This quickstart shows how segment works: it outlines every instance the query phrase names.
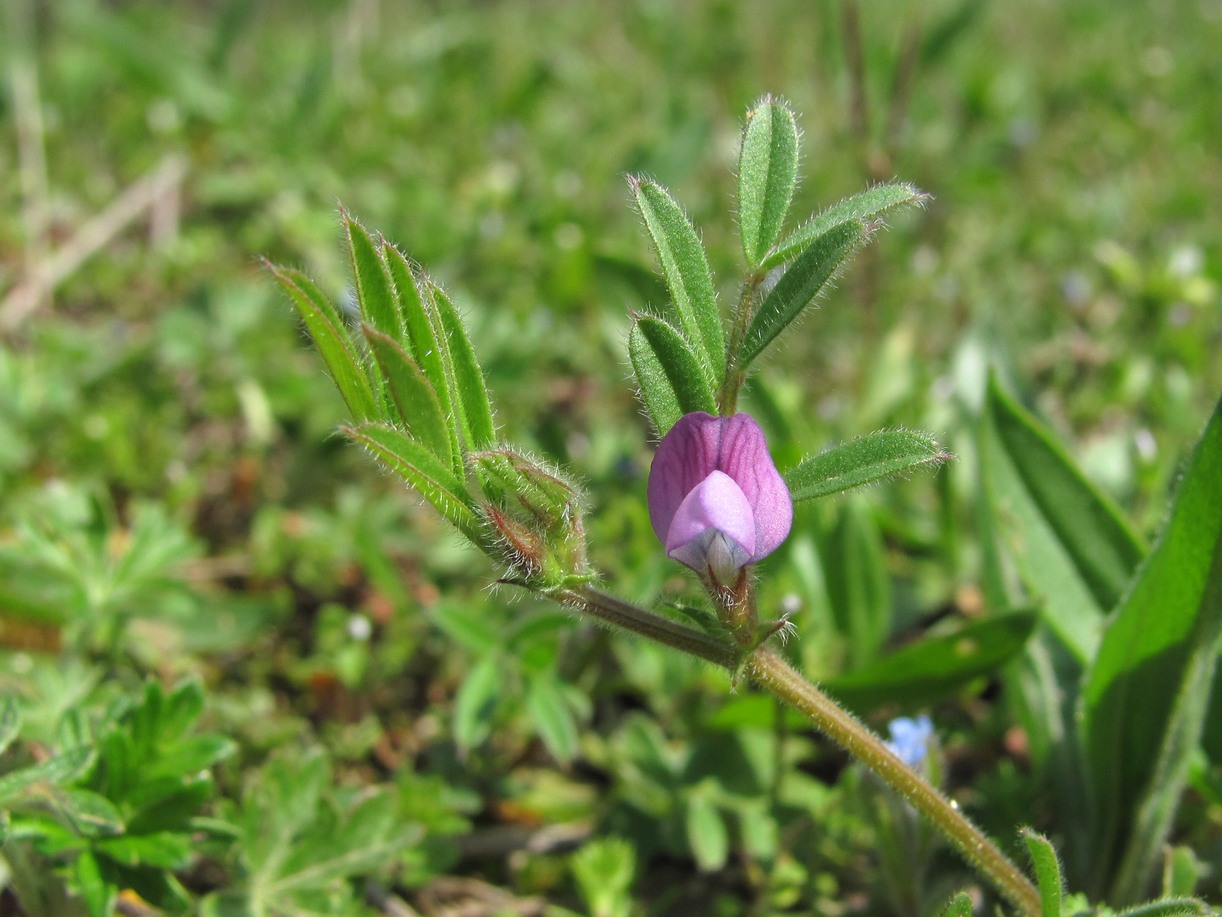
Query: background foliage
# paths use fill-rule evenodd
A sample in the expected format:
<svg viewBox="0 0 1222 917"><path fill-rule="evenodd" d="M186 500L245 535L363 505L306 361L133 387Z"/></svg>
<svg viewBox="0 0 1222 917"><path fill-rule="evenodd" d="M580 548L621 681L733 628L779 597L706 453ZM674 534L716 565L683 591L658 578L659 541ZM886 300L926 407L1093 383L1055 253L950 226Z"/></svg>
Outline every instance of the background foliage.
<svg viewBox="0 0 1222 917"><path fill-rule="evenodd" d="M975 457L987 365L1035 412L1146 545L1161 526L1171 486L1221 390L1218 69L1222 3L1034 4L750 4L439 4L375 2L120 4L67 0L6 8L0 242L0 639L11 736L0 770L22 794L5 848L10 897L53 865L92 907L106 908L119 888L171 909L355 913L402 898L426 914L453 904L618 913L853 912L888 894L900 910L943 898L969 880L940 852L913 900L887 866L869 783L812 735L727 692L724 676L486 586L494 571L446 534L435 515L332 433L347 414L259 255L302 268L337 300L351 281L335 201L429 268L463 312L506 432L585 478L592 560L630 598L681 597L682 576L659 552L643 504L651 436L627 379L629 313L666 296L622 174L645 173L672 190L700 231L716 276L733 276L741 257L731 213L740 113L766 90L791 102L805 136L795 210L805 214L877 181L901 177L934 195L925 212L899 215L743 395L769 433L779 465L882 426L929 428L962 459L938 474L803 508L789 543L768 562L763 606L793 612L805 671L860 695L860 710L879 726L901 709L869 667L883 651L973 625L1002 660L1017 623L999 627ZM1042 739L1016 727L1012 684L991 664L970 680L912 700L935 715L949 791L1017 855L1016 824L1054 832L1058 796L1041 776ZM1211 728L1193 769L1168 871L1210 863L1196 893L1222 901L1222 730ZM69 251L94 232L96 253L65 270L51 297L20 298L50 252ZM113 202L144 191L148 205L126 220Z"/></svg>

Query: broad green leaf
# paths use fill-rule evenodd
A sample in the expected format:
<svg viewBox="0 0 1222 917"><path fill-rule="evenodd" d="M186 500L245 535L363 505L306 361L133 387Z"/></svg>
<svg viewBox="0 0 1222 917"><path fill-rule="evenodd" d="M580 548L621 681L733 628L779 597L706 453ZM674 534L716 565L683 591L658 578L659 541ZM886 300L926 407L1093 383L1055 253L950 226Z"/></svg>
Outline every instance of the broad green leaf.
<svg viewBox="0 0 1222 917"><path fill-rule="evenodd" d="M909 710L927 704L961 688L978 678L989 676L1020 652L1033 631L1037 619L1033 613L1015 612L967 624L952 633L928 637L893 652L858 670L824 683L826 690L852 710L864 712L891 702Z"/></svg>
<svg viewBox="0 0 1222 917"><path fill-rule="evenodd" d="M113 912L115 898L119 890L105 877L97 858L91 850L86 849L80 853L72 867L73 885L84 901L91 917L105 917Z"/></svg>
<svg viewBox="0 0 1222 917"><path fill-rule="evenodd" d="M687 839L700 870L710 872L724 868L728 858L730 849L729 833L723 816L702 784L690 792L686 800L685 824Z"/></svg>
<svg viewBox="0 0 1222 917"><path fill-rule="evenodd" d="M960 891L953 896L942 911L940 917L974 917L976 911L971 897L966 891Z"/></svg>
<svg viewBox="0 0 1222 917"><path fill-rule="evenodd" d="M850 500L841 506L837 519L820 543L828 596L837 630L844 639L851 668L860 668L873 660L890 630L892 605L890 591L890 580L882 537L874 520L858 500Z"/></svg>
<svg viewBox="0 0 1222 917"><path fill-rule="evenodd" d="M655 246L671 296L678 324L687 336L711 385L718 384L725 369L725 341L711 274L705 252L695 231L680 207L661 186L649 180L630 178L633 196Z"/></svg>
<svg viewBox="0 0 1222 917"><path fill-rule="evenodd" d="M345 434L362 444L376 457L413 487L445 517L466 533L475 533L478 524L461 480L428 449L402 431L386 425L370 423L344 429Z"/></svg>
<svg viewBox="0 0 1222 917"><path fill-rule="evenodd" d="M696 411L716 412L716 400L708 379L702 371L691 347L680 332L660 318L644 315L637 318L629 337L629 352L642 394L642 398L661 436L684 414Z"/></svg>
<svg viewBox="0 0 1222 917"><path fill-rule="evenodd" d="M405 349L430 382L444 417L452 417L454 410L450 395L450 384L446 369L448 357L438 340L444 337L437 312L429 298L422 293L422 286L425 282L412 267L404 255L395 248L384 242L382 253L394 282L398 306L406 332ZM462 456L457 425L448 421L446 427L450 442L449 448L456 474L463 474Z"/></svg>
<svg viewBox="0 0 1222 917"><path fill-rule="evenodd" d="M780 235L796 184L799 137L793 113L787 106L767 96L748 115L740 151L739 164L738 221L744 256L748 264L753 268L761 263Z"/></svg>
<svg viewBox="0 0 1222 917"><path fill-rule="evenodd" d="M362 315L370 325L395 340L399 339L403 332L396 302L395 290L385 262L380 253L381 247L360 224L345 211L340 212L345 229L356 283L356 292Z"/></svg>
<svg viewBox="0 0 1222 917"><path fill-rule="evenodd" d="M468 672L454 699L453 728L455 741L464 752L482 743L490 733L498 706L504 690L502 662L497 654L491 653L481 658Z"/></svg>
<svg viewBox="0 0 1222 917"><path fill-rule="evenodd" d="M434 284L429 284L428 292L439 320L440 334L445 343L442 353L451 382L451 403L456 406L467 449L481 449L490 446L495 438L490 401L484 377L463 323L455 307L446 294Z"/></svg>
<svg viewBox="0 0 1222 917"><path fill-rule="evenodd" d="M189 861L193 847L190 835L171 832L135 836L129 835L105 838L96 841L93 848L116 862L133 867L141 864L168 869L182 868Z"/></svg>
<svg viewBox="0 0 1222 917"><path fill-rule="evenodd" d="M0 753L3 753L16 738L20 727L20 715L16 705L16 701L12 695L5 695L0 701Z"/></svg>
<svg viewBox="0 0 1222 917"><path fill-rule="evenodd" d="M278 267L269 263L268 267L296 306L336 385L355 420L364 421L377 416L376 401L367 375L357 355L340 317L324 294L302 273L293 269Z"/></svg>
<svg viewBox="0 0 1222 917"><path fill-rule="evenodd" d="M395 340L366 324L362 329L374 357L387 380L388 388L403 424L410 435L416 439L447 465L453 466L449 423L443 412L435 390L421 369Z"/></svg>
<svg viewBox="0 0 1222 917"><path fill-rule="evenodd" d="M527 689L526 706L532 722L550 753L561 763L570 762L577 753L579 736L572 709L566 701L561 684L548 674L532 677Z"/></svg>
<svg viewBox="0 0 1222 917"><path fill-rule="evenodd" d="M1033 600L1042 607L1047 624L1082 665L1094 656L1106 614L1124 589L1126 564L1135 567L1141 547L1108 500L1082 476L1064 453L1030 415L1004 394L994 380L990 382L980 431L983 479L996 530Z"/></svg>
<svg viewBox="0 0 1222 917"><path fill-rule="evenodd" d="M918 431L898 430L885 430L870 434L852 442L839 445L815 456L805 458L795 467L783 475L794 502L831 495L902 474L926 465L936 466L951 458L931 435Z"/></svg>
<svg viewBox="0 0 1222 917"><path fill-rule="evenodd" d="M1083 684L1081 733L1094 795L1100 868L1115 877L1111 898L1120 901L1137 900L1160 855L1186 780L1189 761L1199 745L1222 636L1222 405L1220 401L1189 461L1174 498L1169 520L1109 623Z"/></svg>
<svg viewBox="0 0 1222 917"><path fill-rule="evenodd" d="M1056 851L1052 844L1042 835L1029 828L1024 828L1020 832L1026 842L1033 864L1042 905L1041 911L1042 917L1062 917L1062 907L1063 884L1060 865Z"/></svg>
<svg viewBox="0 0 1222 917"><path fill-rule="evenodd" d="M812 241L830 230L847 223L858 222L871 226L885 213L897 207L908 205L922 205L929 196L908 183L891 183L877 185L842 200L811 219L780 242L774 252L764 261L763 269L770 269L793 258L810 245Z"/></svg>
<svg viewBox="0 0 1222 917"><path fill-rule="evenodd" d="M815 238L787 269L768 294L754 315L737 358L737 368L744 369L792 322L811 304L848 258L868 238L864 223L854 220L837 226Z"/></svg>

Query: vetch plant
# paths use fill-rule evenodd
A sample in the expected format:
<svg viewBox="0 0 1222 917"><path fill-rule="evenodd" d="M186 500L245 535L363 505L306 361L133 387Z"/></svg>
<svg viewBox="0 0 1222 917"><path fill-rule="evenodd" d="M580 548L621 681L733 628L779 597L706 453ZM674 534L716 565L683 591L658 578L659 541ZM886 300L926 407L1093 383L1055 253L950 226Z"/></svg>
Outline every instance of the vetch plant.
<svg viewBox="0 0 1222 917"><path fill-rule="evenodd" d="M666 306L634 316L627 346L643 403L660 439L646 493L651 522L668 556L692 569L703 587L711 613L694 626L605 592L587 558L583 494L570 476L500 438L481 368L454 303L420 266L342 212L360 311L359 327L350 329L343 312L299 270L269 266L300 312L353 417L344 432L424 497L462 535L501 567L500 580L553 600L571 611L717 664L800 711L933 824L1020 914L1050 914L1048 890L1039 887L913 767L929 735L920 721L887 744L795 670L772 645L785 617L759 614L753 566L783 543L792 525L794 504L945 462L950 457L929 434L904 430L880 431L777 471L759 425L737 407L753 363L815 303L854 252L872 240L889 210L922 205L927 196L903 182L878 185L842 201L787 232L785 226L797 178L798 130L788 106L767 96L747 114L738 163L738 222L745 268L732 309L723 317L710 267L696 230L666 188L645 177L629 179L631 195L655 249L671 297ZM962 913L961 896L946 913Z"/></svg>

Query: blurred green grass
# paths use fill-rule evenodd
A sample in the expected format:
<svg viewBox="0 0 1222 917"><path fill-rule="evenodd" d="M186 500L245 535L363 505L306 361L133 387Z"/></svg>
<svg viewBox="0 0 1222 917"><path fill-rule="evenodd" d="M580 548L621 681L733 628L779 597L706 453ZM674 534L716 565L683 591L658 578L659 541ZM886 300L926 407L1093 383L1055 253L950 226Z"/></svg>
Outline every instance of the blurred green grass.
<svg viewBox="0 0 1222 917"><path fill-rule="evenodd" d="M622 176L640 171L659 179L689 209L723 281L737 270L731 178L742 111L765 91L791 101L805 135L796 213L810 212L882 178L909 180L935 196L924 213L904 216L859 260L790 344L768 362L747 400L772 433L780 463L883 425L925 426L963 450L959 399L974 397L972 365L984 355L1000 364L1100 482L1151 532L1176 469L1222 386L1222 218L1220 2L1124 3L870 3L860 9L861 83L854 83L840 5L636 2L627 4L312 2L122 3L15 4L6 25L6 73L36 73L47 193L24 193L22 100L14 90L1 99L0 291L27 281L30 259L69 242L83 224L172 155L187 163L177 215L152 239L143 218L123 227L0 340L0 546L21 549L18 519L56 517L60 485L95 502L62 525L125 532L139 504L159 504L196 546L182 576L210 599L215 625L133 631L141 663L169 671L208 666L218 683L289 699L279 735L315 733L359 763L375 740L353 726L378 716L386 733L447 708L466 661L441 639L448 605L487 604L498 622L525 615L524 607L480 592L489 574L438 534L438 523L333 434L343 407L258 257L303 267L338 297L346 284L336 202L394 242L442 281L465 312L506 432L577 470L591 484L594 558L630 594L651 597L674 572L660 560L641 501L650 437L632 393L625 353L628 315L664 295ZM970 466L869 495L883 533L899 622L908 624L973 580ZM665 719L689 704L668 694L691 670L618 650L625 681ZM515 713L486 757L467 758L468 781L486 788L530 746L530 731ZM376 649L339 663L347 609L379 627ZM766 597L811 591L797 538ZM0 588L0 608L52 607L64 594ZM233 713L254 757L273 743ZM836 671L839 650L813 646L808 663ZM599 672L570 661L577 682L594 694ZM608 639L583 633L585 655Z"/></svg>

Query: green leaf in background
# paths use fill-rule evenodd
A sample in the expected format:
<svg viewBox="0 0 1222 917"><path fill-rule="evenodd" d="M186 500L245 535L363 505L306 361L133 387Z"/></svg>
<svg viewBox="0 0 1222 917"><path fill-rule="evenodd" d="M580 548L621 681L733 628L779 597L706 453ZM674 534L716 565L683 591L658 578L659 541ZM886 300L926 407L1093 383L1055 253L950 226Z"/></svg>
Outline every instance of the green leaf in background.
<svg viewBox="0 0 1222 917"><path fill-rule="evenodd" d="M415 489L446 518L465 532L476 533L477 522L462 481L430 451L419 442L398 429L384 424L368 423L344 430L345 434L364 445L370 452Z"/></svg>
<svg viewBox="0 0 1222 917"><path fill-rule="evenodd" d="M268 263L268 268L293 301L354 419L360 422L377 416L376 401L367 375L358 357L340 315L324 294L302 272Z"/></svg>
<svg viewBox="0 0 1222 917"><path fill-rule="evenodd" d="M356 285L356 292L362 315L373 327L394 340L398 340L403 331L396 302L395 290L387 266L379 252L381 247L360 224L341 208L341 218L345 229Z"/></svg>
<svg viewBox="0 0 1222 917"><path fill-rule="evenodd" d="M756 312L747 331L737 358L737 369L745 368L792 322L811 304L849 257L869 237L864 223L854 220L837 226L815 238L787 269L768 294Z"/></svg>
<svg viewBox="0 0 1222 917"><path fill-rule="evenodd" d="M865 712L891 702L908 709L925 705L963 687L975 679L988 676L1021 651L1035 628L1037 617L1032 613L1015 612L967 624L952 633L928 637L880 658L859 670L826 682L824 686L828 693L856 712Z"/></svg>
<svg viewBox="0 0 1222 917"><path fill-rule="evenodd" d="M578 752L579 733L572 709L566 700L562 684L550 673L536 675L530 678L526 694L526 709L540 737L550 753L559 761L565 763L570 762Z"/></svg>
<svg viewBox="0 0 1222 917"><path fill-rule="evenodd" d="M410 435L431 451L441 461L452 466L454 459L451 449L450 425L442 409L436 392L426 375L397 342L369 325L363 324L362 329L374 357L386 378L389 391L403 424Z"/></svg>
<svg viewBox="0 0 1222 917"><path fill-rule="evenodd" d="M885 430L873 433L849 443L838 445L818 455L805 458L795 467L783 475L794 502L831 495L899 475L927 465L937 466L951 458L933 437L923 432L904 430Z"/></svg>
<svg viewBox="0 0 1222 917"><path fill-rule="evenodd" d="M762 269L770 269L795 257L821 235L845 223L858 222L871 226L886 212L901 206L922 205L929 196L908 183L889 183L875 186L844 199L819 214L800 227L779 243L776 249L763 263Z"/></svg>
<svg viewBox="0 0 1222 917"><path fill-rule="evenodd" d="M660 318L643 315L637 317L629 336L629 354L641 391L642 399L660 436L664 435L683 414L695 411L717 412L716 403L712 388L691 347L680 332Z"/></svg>
<svg viewBox="0 0 1222 917"><path fill-rule="evenodd" d="M1062 917L1063 880L1056 850L1046 837L1029 828L1024 828L1020 832L1027 845L1032 860L1042 904L1041 917Z"/></svg>
<svg viewBox="0 0 1222 917"><path fill-rule="evenodd" d="M694 229L680 207L662 187L653 181L632 177L630 183L634 199L656 249L671 296L678 323L691 343L711 386L719 384L726 362L724 334L717 306L713 281L704 249Z"/></svg>
<svg viewBox="0 0 1222 917"><path fill-rule="evenodd" d="M688 793L686 798L685 825L687 839L698 866L702 871L709 872L724 868L730 853L730 838L725 819L712 797L712 781L703 781Z"/></svg>
<svg viewBox="0 0 1222 917"><path fill-rule="evenodd" d="M447 295L435 284L429 283L426 288L439 320L439 339L443 342L442 355L451 383L450 401L458 408L457 412L468 450L488 447L496 439L490 401L484 377L465 327L457 310Z"/></svg>
<svg viewBox="0 0 1222 917"><path fill-rule="evenodd" d="M1189 761L1198 748L1222 636L1222 403L1218 403L1177 488L1168 522L1111 620L1083 683L1081 734L1093 790L1098 861L1095 879L1110 877L1109 899L1123 903L1139 900L1159 858L1186 780Z"/></svg>
<svg viewBox="0 0 1222 917"><path fill-rule="evenodd" d="M991 379L980 431L984 480L995 528L1032 598L1041 605L1048 626L1083 665L1094 656L1106 613L1115 605L1143 551L1139 542L1110 501L1085 479L1045 430Z"/></svg>
<svg viewBox="0 0 1222 917"><path fill-rule="evenodd" d="M860 500L850 499L841 506L835 523L820 544L829 602L838 633L844 638L850 667L856 669L873 660L890 631L892 606L889 576L882 537L875 520Z"/></svg>
<svg viewBox="0 0 1222 917"><path fill-rule="evenodd" d="M748 113L742 141L738 166L738 221L744 256L749 266L754 268L762 262L781 232L796 184L799 137L793 113L786 105L766 96Z"/></svg>
<svg viewBox="0 0 1222 917"><path fill-rule="evenodd" d="M490 734L497 709L504 690L502 661L497 653L489 653L481 658L467 673L455 697L453 715L454 738L460 749L468 750L477 746Z"/></svg>

